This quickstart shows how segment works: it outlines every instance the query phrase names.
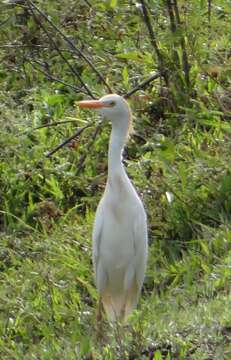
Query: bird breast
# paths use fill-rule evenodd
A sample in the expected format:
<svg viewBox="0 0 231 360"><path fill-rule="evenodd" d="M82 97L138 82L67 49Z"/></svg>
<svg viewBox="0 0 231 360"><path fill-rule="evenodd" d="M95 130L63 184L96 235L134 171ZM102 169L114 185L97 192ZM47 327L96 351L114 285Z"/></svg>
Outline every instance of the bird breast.
<svg viewBox="0 0 231 360"><path fill-rule="evenodd" d="M103 227L101 235L100 248L100 254L104 260L106 266L112 266L118 269L127 265L135 255L134 242L134 230L136 219L140 213L141 209L144 213L142 202L140 200L128 178L124 178L117 176L119 177L113 179L113 183L109 181L106 187L104 196L101 203L104 221L103 222Z"/></svg>

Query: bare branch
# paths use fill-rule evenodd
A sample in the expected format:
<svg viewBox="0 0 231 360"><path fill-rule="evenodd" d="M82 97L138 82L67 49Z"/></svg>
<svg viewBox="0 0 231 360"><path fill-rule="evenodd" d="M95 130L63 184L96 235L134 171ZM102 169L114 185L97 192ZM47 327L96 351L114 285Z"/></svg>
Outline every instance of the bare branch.
<svg viewBox="0 0 231 360"><path fill-rule="evenodd" d="M101 128L101 122L99 122L99 123L96 127L94 132L87 145L87 149L91 149L92 145L93 145L96 138ZM89 152L86 151L81 157L78 164L77 165L77 170L76 175L79 175L84 166L85 161L89 153Z"/></svg>
<svg viewBox="0 0 231 360"><path fill-rule="evenodd" d="M48 79L62 84L72 89L77 93L82 92L80 93L85 93L82 88L77 87L62 80L55 77L41 68L41 64L37 61L33 59L33 62L31 61L27 58L27 62L28 60L30 64L31 64L33 68L45 75ZM40 66L39 68L34 65L34 63L35 63Z"/></svg>
<svg viewBox="0 0 231 360"><path fill-rule="evenodd" d="M170 22L170 28L173 34L174 33L176 32L176 22L174 13L173 9L173 5L171 0L167 0L166 2L169 16ZM174 60L176 64L178 69L180 69L180 63L178 54L175 48L173 46L173 54Z"/></svg>
<svg viewBox="0 0 231 360"><path fill-rule="evenodd" d="M36 9L41 16L46 19L46 20L59 34L71 47L78 55L79 56L84 60L97 75L100 80L106 87L111 94L113 92L101 73L97 70L90 60L85 56L81 50L77 48L73 42L53 23L47 15L34 4L35 3L30 0L27 0L27 3L31 5L34 9Z"/></svg>
<svg viewBox="0 0 231 360"><path fill-rule="evenodd" d="M91 3L87 0L84 0L87 5L91 8L92 7Z"/></svg>
<svg viewBox="0 0 231 360"><path fill-rule="evenodd" d="M48 123L34 128L29 129L31 130L30 131L38 130L43 128L52 127L65 124L70 123L75 123L79 121L77 120L66 120L62 121Z"/></svg>
<svg viewBox="0 0 231 360"><path fill-rule="evenodd" d="M9 16L9 17L0 23L0 27L6 24L12 17L13 16Z"/></svg>
<svg viewBox="0 0 231 360"><path fill-rule="evenodd" d="M211 18L212 4L212 0L208 0L208 16L209 28L211 28Z"/></svg>
<svg viewBox="0 0 231 360"><path fill-rule="evenodd" d="M139 90L143 89L148 86L151 82L162 76L162 73L159 71L158 71L146 80L145 80L138 85L134 88L124 95L124 98L128 98L132 95Z"/></svg>
<svg viewBox="0 0 231 360"><path fill-rule="evenodd" d="M188 88L190 87L190 75L189 77L190 69L187 53L185 41L183 35L181 35L181 40L180 40L182 51L182 60L184 73L185 77L185 81ZM173 0L173 4L175 13L176 21L177 25L180 26L181 24L177 0Z"/></svg>
<svg viewBox="0 0 231 360"><path fill-rule="evenodd" d="M166 2L169 15L170 21L171 32L172 31L174 34L176 31L176 25L174 13L172 4L171 0L167 0Z"/></svg>
<svg viewBox="0 0 231 360"><path fill-rule="evenodd" d="M140 1L142 8L143 15L145 23L149 32L151 42L155 51L160 65L162 65L162 59L161 54L158 47L156 39L156 36L153 30L149 16L148 11L146 7L145 1L144 0L140 0Z"/></svg>
<svg viewBox="0 0 231 360"><path fill-rule="evenodd" d="M19 48L26 49L24 48L43 50L50 51L50 48L47 46L45 46L37 44L24 44L14 43L10 43L8 44L0 45L0 49L15 49ZM74 50L65 48L60 48L60 51L65 52L71 53L72 54L76 54L76 52Z"/></svg>
<svg viewBox="0 0 231 360"><path fill-rule="evenodd" d="M39 27L41 27L46 34L50 42L55 49L63 60L68 66L72 72L78 79L82 85L85 89L88 95L94 99L95 97L91 91L86 84L85 84L77 70L76 70L66 58L60 50L57 44L51 35L47 30L45 27L38 18L35 13L31 5L30 6L30 1L28 0L29 6L31 11L33 15L35 20Z"/></svg>
<svg viewBox="0 0 231 360"><path fill-rule="evenodd" d="M148 30L150 38L151 43L154 49L158 60L159 68L159 69L163 75L164 78L167 85L168 85L168 79L167 74L164 68L164 60L160 51L157 43L156 36L153 29L147 8L144 0L140 0L140 1L142 8L143 15L144 21Z"/></svg>
<svg viewBox="0 0 231 360"><path fill-rule="evenodd" d="M84 130L92 126L92 123L91 123L79 129L78 130L75 134L70 137L53 149L53 150L46 154L46 157L50 157L59 150L74 139L78 137Z"/></svg>

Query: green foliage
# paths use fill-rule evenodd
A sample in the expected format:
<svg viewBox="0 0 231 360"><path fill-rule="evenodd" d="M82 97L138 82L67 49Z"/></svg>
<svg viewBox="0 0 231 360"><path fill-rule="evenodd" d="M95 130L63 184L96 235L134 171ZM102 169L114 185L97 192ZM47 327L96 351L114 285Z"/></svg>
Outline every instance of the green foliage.
<svg viewBox="0 0 231 360"><path fill-rule="evenodd" d="M0 153L0 284L0 359L7 359L141 359L231 359L230 285L231 281L231 226L230 117L231 105L230 98L229 1L211 1L212 8L209 16L208 1L178 1L180 22L172 32L167 3L153 0L148 3L148 11L168 79L155 80L146 91L150 99L147 103L134 97L129 100L134 113L135 134L131 137L123 157L128 173L143 199L148 214L150 247L147 274L139 309L135 311L127 328L116 325L103 324L103 339L98 339L95 311L97 300L91 265L91 230L95 210L106 181L107 165L106 155L110 125L103 124L99 134L94 139L95 125L87 129L73 145L62 149L50 159L44 155L91 119L98 122L97 116L91 113L81 112L74 105L75 101L85 96L75 88L80 86L79 81L26 7L4 3L1 10L0 59L0 122L1 126ZM35 2L94 64L115 92L124 93L158 69L159 63L144 21L140 4L128 1L76 1L62 2ZM66 60L75 68L93 93L100 96L106 92L105 87L91 68L67 47L64 41L44 19L40 19L57 44ZM68 124L35 130L34 128L63 120L72 120ZM188 80L185 71L185 51L189 64Z"/></svg>

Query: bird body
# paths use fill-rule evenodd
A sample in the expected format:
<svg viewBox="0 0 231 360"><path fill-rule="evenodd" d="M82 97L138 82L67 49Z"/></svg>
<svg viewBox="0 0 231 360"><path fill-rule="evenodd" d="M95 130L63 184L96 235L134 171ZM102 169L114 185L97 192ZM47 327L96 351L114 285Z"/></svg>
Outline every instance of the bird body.
<svg viewBox="0 0 231 360"><path fill-rule="evenodd" d="M100 298L109 320L125 320L137 304L144 277L147 258L147 229L146 216L143 204L126 173L122 163L122 153L131 125L131 114L129 106L123 98L117 95L113 94L104 97L97 101L84 101L79 103L81 107L99 108L102 115L108 117L112 124L112 130L110 138L108 157L108 176L105 190L102 198L97 208L93 231L93 261L96 278L96 286L100 295Z"/></svg>

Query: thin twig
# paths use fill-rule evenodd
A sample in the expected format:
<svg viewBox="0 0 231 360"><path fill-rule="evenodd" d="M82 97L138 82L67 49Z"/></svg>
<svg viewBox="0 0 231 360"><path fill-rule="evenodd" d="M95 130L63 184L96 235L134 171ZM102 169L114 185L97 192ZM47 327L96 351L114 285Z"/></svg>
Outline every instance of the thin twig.
<svg viewBox="0 0 231 360"><path fill-rule="evenodd" d="M26 48L40 50L40 49L43 50L50 51L50 48L47 46L31 44L10 44L12 43L8 44L0 45L0 49L7 49L11 48L13 49L22 48L22 49ZM76 52L74 50L65 48L60 48L60 51L65 52L71 53L72 54L76 54Z"/></svg>
<svg viewBox="0 0 231 360"><path fill-rule="evenodd" d="M158 71L146 80L145 80L139 84L134 88L124 95L124 98L128 98L132 95L139 90L143 89L148 86L151 82L162 76L162 73L159 71Z"/></svg>
<svg viewBox="0 0 231 360"><path fill-rule="evenodd" d="M94 132L90 140L87 145L87 148L90 149L91 149L92 145L93 145L96 138L101 128L101 121L96 127ZM77 163L77 168L76 175L78 176L84 165L86 159L89 153L89 152L86 151L81 157L78 164Z"/></svg>
<svg viewBox="0 0 231 360"><path fill-rule="evenodd" d="M91 8L92 7L91 3L87 0L84 0L87 5Z"/></svg>
<svg viewBox="0 0 231 360"><path fill-rule="evenodd" d="M176 22L173 9L173 5L171 0L167 0L166 2L169 16L170 22L170 28L173 34L175 34L177 26L176 27ZM173 48L173 52L174 60L176 64L178 69L180 69L180 63L178 54L174 46Z"/></svg>
<svg viewBox="0 0 231 360"><path fill-rule="evenodd" d="M143 15L145 23L149 32L151 42L155 51L159 62L160 68L162 68L162 57L159 48L157 44L156 36L153 30L149 16L148 11L146 7L145 1L144 0L140 0L140 1L142 8Z"/></svg>
<svg viewBox="0 0 231 360"><path fill-rule="evenodd" d="M31 128L30 131L38 130L43 128L52 127L65 124L68 123L75 123L79 121L77 120L63 120L65 121L61 121L49 123L42 125L39 126L34 128Z"/></svg>
<svg viewBox="0 0 231 360"><path fill-rule="evenodd" d="M77 137L86 129L92 126L93 124L91 123L79 129L78 130L75 134L70 137L53 149L53 150L46 154L46 157L50 157L55 153L62 148L67 144Z"/></svg>
<svg viewBox="0 0 231 360"><path fill-rule="evenodd" d="M173 5L171 0L167 0L166 2L169 15L170 22L170 26L172 33L175 33L176 31L176 25L175 18L173 10L173 6L171 5Z"/></svg>
<svg viewBox="0 0 231 360"><path fill-rule="evenodd" d="M57 44L53 38L45 27L38 18L35 13L31 5L30 6L30 1L28 0L29 6L35 20L39 27L41 27L47 36L50 42L55 49L63 60L65 62L72 72L78 79L87 92L89 96L93 98L94 99L95 97L91 91L86 84L85 84L80 75L78 72L66 58L60 50Z"/></svg>
<svg viewBox="0 0 231 360"><path fill-rule="evenodd" d="M156 36L154 32L146 5L144 0L140 0L140 1L142 8L143 15L144 21L149 33L151 43L155 51L157 58L159 66L159 70L160 70L164 78L166 85L168 85L168 78L167 73L164 68L164 60L162 55L159 49L157 42Z"/></svg>
<svg viewBox="0 0 231 360"><path fill-rule="evenodd" d="M77 48L73 42L53 23L47 15L34 4L35 3L30 0L27 0L27 1L33 8L37 10L42 17L46 19L46 20L59 34L71 47L81 58L85 60L85 61L95 73L96 73L100 80L106 87L111 94L113 92L101 73L97 70L91 61L85 56L81 50Z"/></svg>
<svg viewBox="0 0 231 360"><path fill-rule="evenodd" d="M211 16L212 4L212 0L208 0L208 15L209 29L211 29Z"/></svg>
<svg viewBox="0 0 231 360"><path fill-rule="evenodd" d="M31 64L33 68L45 75L48 79L62 84L72 89L77 93L78 93L80 92L88 94L85 92L84 92L82 88L77 87L62 80L55 77L47 72L41 68L41 64L37 61L33 59L33 62L31 61L27 58L27 62L28 60L30 64ZM34 64L34 62L40 66L40 68L36 67Z"/></svg>
<svg viewBox="0 0 231 360"><path fill-rule="evenodd" d="M208 0L207 9L208 7L208 47L210 50L211 43L212 38L213 40L213 35L211 29L211 23L212 7L212 0Z"/></svg>
<svg viewBox="0 0 231 360"><path fill-rule="evenodd" d="M189 90L190 86L190 74L189 76L190 71L190 67L189 65L187 53L186 46L184 38L184 37L181 33L180 45L181 43L182 53L182 60L184 73L185 77L185 81L188 88ZM176 22L178 26L181 26L181 22L180 17L177 0L173 0L174 11L175 11Z"/></svg>
<svg viewBox="0 0 231 360"><path fill-rule="evenodd" d="M9 17L0 23L0 27L4 25L10 20L12 16L9 16Z"/></svg>

